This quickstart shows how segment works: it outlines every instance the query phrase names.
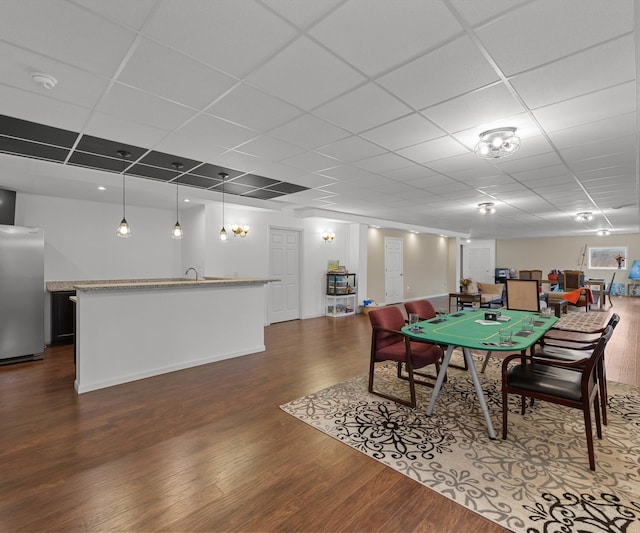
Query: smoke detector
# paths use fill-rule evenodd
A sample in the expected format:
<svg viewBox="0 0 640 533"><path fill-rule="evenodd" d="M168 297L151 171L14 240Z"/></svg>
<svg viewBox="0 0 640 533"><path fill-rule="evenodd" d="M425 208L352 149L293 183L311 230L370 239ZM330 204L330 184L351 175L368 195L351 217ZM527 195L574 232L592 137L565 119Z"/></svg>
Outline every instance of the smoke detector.
<svg viewBox="0 0 640 533"><path fill-rule="evenodd" d="M42 86L48 90L52 89L56 86L58 81L54 77L44 73L35 72L31 74L32 80L36 83Z"/></svg>

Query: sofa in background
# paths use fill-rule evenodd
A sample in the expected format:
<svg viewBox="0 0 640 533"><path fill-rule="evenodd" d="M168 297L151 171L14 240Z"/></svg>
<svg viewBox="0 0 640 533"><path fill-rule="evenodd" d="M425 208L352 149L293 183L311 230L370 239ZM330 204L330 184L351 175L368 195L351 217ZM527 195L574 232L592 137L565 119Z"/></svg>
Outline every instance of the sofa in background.
<svg viewBox="0 0 640 533"><path fill-rule="evenodd" d="M493 283L484 283L478 282L476 285L481 297L481 305L485 307L498 306L504 305L504 290L505 284L501 283L491 284Z"/></svg>

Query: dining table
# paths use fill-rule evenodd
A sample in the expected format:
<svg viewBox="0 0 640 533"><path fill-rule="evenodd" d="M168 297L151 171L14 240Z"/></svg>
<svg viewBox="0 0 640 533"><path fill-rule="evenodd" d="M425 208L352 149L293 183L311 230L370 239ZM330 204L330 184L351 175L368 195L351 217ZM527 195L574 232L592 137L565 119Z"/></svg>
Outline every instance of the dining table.
<svg viewBox="0 0 640 533"><path fill-rule="evenodd" d="M461 348L469 371L471 375L490 438L497 439L489 413L485 397L470 350L489 352L520 352L524 354L559 320L554 316L545 316L540 313L510 310L492 310L494 318L484 310L468 309L422 321L412 326L408 325L402 328L403 334L412 339L431 342L447 347L426 414L431 417L455 348ZM511 332L511 342L500 342L500 332L504 328Z"/></svg>

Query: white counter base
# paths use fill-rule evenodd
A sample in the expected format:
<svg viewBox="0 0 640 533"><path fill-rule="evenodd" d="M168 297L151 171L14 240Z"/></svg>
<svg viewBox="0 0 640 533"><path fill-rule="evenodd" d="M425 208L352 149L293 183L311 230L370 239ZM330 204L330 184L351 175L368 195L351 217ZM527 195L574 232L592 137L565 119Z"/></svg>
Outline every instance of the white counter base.
<svg viewBox="0 0 640 533"><path fill-rule="evenodd" d="M201 284L198 288L177 286L112 290L77 290L76 329L77 362L75 388L81 393L238 356L264 351L265 285L255 284L230 286Z"/></svg>

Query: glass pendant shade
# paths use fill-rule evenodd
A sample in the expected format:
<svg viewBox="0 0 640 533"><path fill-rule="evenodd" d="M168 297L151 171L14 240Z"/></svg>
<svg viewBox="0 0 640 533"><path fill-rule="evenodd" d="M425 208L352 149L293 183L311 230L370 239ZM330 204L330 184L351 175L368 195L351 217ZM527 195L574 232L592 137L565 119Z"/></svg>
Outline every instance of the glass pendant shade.
<svg viewBox="0 0 640 533"><path fill-rule="evenodd" d="M125 218L123 218L120 224L117 229L117 236L123 238L128 238L132 235L130 226L129 225Z"/></svg>
<svg viewBox="0 0 640 533"><path fill-rule="evenodd" d="M223 226L219 233L219 240L224 241L228 240L227 239L227 233L224 227L225 226Z"/></svg>
<svg viewBox="0 0 640 533"><path fill-rule="evenodd" d="M175 162L171 164L173 165L176 171L176 223L171 233L171 238L178 240L184 238L184 233L180 224L178 215L179 211L178 204L179 206L179 184L177 179L180 169L183 165L179 162Z"/></svg>
<svg viewBox="0 0 640 533"><path fill-rule="evenodd" d="M132 236L131 229L126 219L126 198L125 193L126 189L125 187L126 171L125 173L126 164L125 159L130 156L130 153L124 150L120 150L116 153L122 158L122 167L123 187L122 185L123 197L122 201L123 207L123 217L121 222L117 228L116 235L121 238L128 238Z"/></svg>

